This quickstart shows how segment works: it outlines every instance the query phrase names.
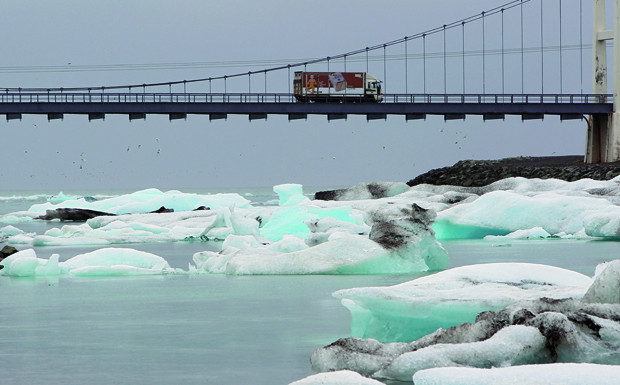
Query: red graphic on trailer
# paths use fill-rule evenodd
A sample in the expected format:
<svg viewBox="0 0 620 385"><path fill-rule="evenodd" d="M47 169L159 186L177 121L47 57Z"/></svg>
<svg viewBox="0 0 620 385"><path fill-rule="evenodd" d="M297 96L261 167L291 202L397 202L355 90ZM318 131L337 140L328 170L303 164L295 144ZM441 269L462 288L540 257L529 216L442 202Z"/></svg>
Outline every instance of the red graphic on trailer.
<svg viewBox="0 0 620 385"><path fill-rule="evenodd" d="M315 75L313 75L311 74L308 79L306 85L306 92L309 93L314 94L315 87L317 86L317 80L315 79Z"/></svg>
<svg viewBox="0 0 620 385"><path fill-rule="evenodd" d="M345 72L304 72L303 84L306 84L306 93L314 93L316 89L323 88L330 88L336 92L340 92L349 89L364 89L364 80L363 73Z"/></svg>

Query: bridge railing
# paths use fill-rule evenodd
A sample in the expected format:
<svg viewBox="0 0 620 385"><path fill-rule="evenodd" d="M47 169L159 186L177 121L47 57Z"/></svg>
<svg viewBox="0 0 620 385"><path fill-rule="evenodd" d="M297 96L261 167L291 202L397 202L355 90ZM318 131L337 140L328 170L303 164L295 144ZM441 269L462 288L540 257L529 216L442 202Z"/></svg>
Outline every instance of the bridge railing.
<svg viewBox="0 0 620 385"><path fill-rule="evenodd" d="M132 93L77 93L55 92L45 93L9 92L0 92L0 103L292 103L296 102L295 95L286 93ZM383 103L447 104L540 104L544 103L555 104L598 104L613 103L613 95L597 94L384 94ZM346 99L340 102L344 103L357 103L366 101L360 96L347 95ZM338 100L325 94L325 102Z"/></svg>

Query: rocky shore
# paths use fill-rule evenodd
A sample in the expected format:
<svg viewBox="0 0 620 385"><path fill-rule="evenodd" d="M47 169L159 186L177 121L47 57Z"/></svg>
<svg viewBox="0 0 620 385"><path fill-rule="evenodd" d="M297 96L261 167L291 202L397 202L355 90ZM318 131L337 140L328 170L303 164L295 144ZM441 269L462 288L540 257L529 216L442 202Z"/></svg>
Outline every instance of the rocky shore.
<svg viewBox="0 0 620 385"><path fill-rule="evenodd" d="M584 163L584 157L579 155L569 156L535 157L520 157L495 160L468 160L460 161L451 166L431 170L412 179L405 183L391 183L381 182L363 183L344 189L336 190L320 191L315 194L315 199L322 200L341 200L378 198L396 195L411 186L422 184L459 186L468 187L481 187L506 178L515 177L549 179L551 178L563 180L570 182L586 178L597 180L609 180L620 175L620 162L601 164L590 164Z"/></svg>
<svg viewBox="0 0 620 385"><path fill-rule="evenodd" d="M420 184L445 185L452 185L470 187L477 187L484 186L505 178L513 177L536 178L546 179L553 178L568 181L574 181L586 178L597 180L608 180L620 175L620 162L603 164L585 164L583 156L556 156L554 157L521 157L496 160L468 160L460 161L452 166L431 170L408 181L406 185L413 186Z"/></svg>

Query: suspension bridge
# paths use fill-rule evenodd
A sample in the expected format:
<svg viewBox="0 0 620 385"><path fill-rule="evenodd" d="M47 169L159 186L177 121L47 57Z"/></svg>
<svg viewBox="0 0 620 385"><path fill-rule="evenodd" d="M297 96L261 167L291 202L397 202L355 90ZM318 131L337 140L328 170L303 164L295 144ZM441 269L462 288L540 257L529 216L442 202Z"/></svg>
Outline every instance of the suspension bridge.
<svg viewBox="0 0 620 385"><path fill-rule="evenodd" d="M590 163L620 161L620 117L616 117L620 71L614 70L612 93L607 88L607 42L620 40L620 0L615 0L614 28L607 29L605 0L572 1L515 0L486 11L435 28L380 44L340 54L258 70L196 79L156 83L103 86L44 88L0 87L0 112L9 121L22 118L23 114L43 114L50 120L61 119L68 114L86 115L89 120L102 119L109 114L125 114L130 120L145 119L148 114L167 114L170 120L183 119L192 114L208 115L211 120L224 119L231 115L247 115L250 120L265 119L270 115L285 115L290 120L306 119L310 115L324 115L329 120L345 119L350 115L363 115L369 120L382 120L393 114L409 120L425 119L429 115L441 115L446 120L465 119L467 115L480 115L486 120L504 119L508 115L519 115L523 120L542 119L548 115L559 116L560 120L587 118L588 124L586 160ZM294 84L294 77L315 74L346 75L352 70L360 74L369 72L370 62L383 65L377 76L380 92L375 89L372 99L368 99L369 85L363 83L357 91L345 86L338 89L336 82L315 88L305 82ZM592 92L584 92L584 61L590 61ZM613 50L614 69L620 68L620 52ZM584 20L584 7L592 7L592 20ZM202 86L202 92L187 92L187 86ZM288 81L276 78L277 73L284 74ZM584 24L593 32L591 36L584 31ZM592 59L584 59L587 53Z"/></svg>

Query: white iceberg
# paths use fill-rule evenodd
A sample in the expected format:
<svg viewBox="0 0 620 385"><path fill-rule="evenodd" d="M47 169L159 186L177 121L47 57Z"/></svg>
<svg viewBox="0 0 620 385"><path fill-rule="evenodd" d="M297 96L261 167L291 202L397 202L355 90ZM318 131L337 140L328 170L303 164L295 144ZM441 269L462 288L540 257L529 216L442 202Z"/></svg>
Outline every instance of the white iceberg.
<svg viewBox="0 0 620 385"><path fill-rule="evenodd" d="M341 371L326 373L319 373L291 383L288 385L365 385L383 385L383 383L369 378L364 377L357 373L352 371Z"/></svg>
<svg viewBox="0 0 620 385"><path fill-rule="evenodd" d="M475 322L466 322L447 328L440 328L411 342L396 342L384 343L371 338L348 337L316 350L311 357L312 366L317 371L352 370L369 377L410 382L413 375L431 368L460 367L486 368L549 363L579 363L616 364L620 361L620 298L618 294L620 286L620 260L598 266L594 283L588 287L588 277L547 266L524 264L494 264L468 267L473 273L457 274L459 269L437 273L436 276L445 275L444 279L421 278L427 283L416 291L407 290L407 284L397 285L377 295L376 288L369 288L366 297L377 301L374 305L375 312L383 302L395 299L418 310L417 321L433 317L438 311L431 306L424 307L424 298L434 296L427 293L433 290L441 291L441 284L450 285L450 281L470 281L469 286L478 286L474 290L461 288L453 294L449 292L462 286L463 282L445 288L448 293L436 293L431 305L460 307L458 301L463 303L461 308L477 301L492 307L505 295L512 297L512 302L500 311L481 311L475 318ZM385 328L402 329L410 326L405 324L387 324L375 314L367 314L366 321ZM384 305L385 319L401 311ZM510 291L509 286L514 286L525 293L518 294ZM412 293L419 294L417 299Z"/></svg>
<svg viewBox="0 0 620 385"><path fill-rule="evenodd" d="M405 381L410 381L413 374L420 370L439 367L464 366L469 367L501 367L512 366L539 360L546 358L545 345L547 341L537 328L529 326L515 325L501 330L488 339L483 341L457 344L438 344L400 355L384 368L374 374L375 377Z"/></svg>
<svg viewBox="0 0 620 385"><path fill-rule="evenodd" d="M233 238L229 243L226 239L221 253L203 252L194 255L195 268L191 272L224 273L234 275L265 274L376 274L407 273L445 269L448 262L446 252L435 239L429 227L434 214L415 205L409 208L398 206L394 208L378 209L368 215L368 220L372 225L367 236L367 227L353 223L355 219L350 216L353 208L317 208L307 204L291 207L282 207L277 209L260 232L272 244L261 245L256 237ZM278 223L274 226L279 229L291 227L291 222L299 225L299 219L314 215L325 218L301 221L306 231L294 231L290 236L279 232L269 233L264 231L270 223ZM346 219L352 220L345 227L341 223ZM305 238L311 247L305 247L302 242ZM334 226L339 229L333 233Z"/></svg>
<svg viewBox="0 0 620 385"><path fill-rule="evenodd" d="M605 365L581 363L557 363L555 364L527 365L487 369L456 367L428 369L417 372L413 377L413 382L417 385L521 385L525 384L532 385L616 385L620 376L620 365Z"/></svg>
<svg viewBox="0 0 620 385"><path fill-rule="evenodd" d="M32 249L23 250L8 257L0 262L4 268L0 270L0 275L16 277L59 276L63 275L80 276L103 276L146 275L158 275L172 273L178 273L179 271L171 268L166 260L154 254L127 248L106 248L79 255L60 263L58 254L52 255L48 260L37 257L36 252Z"/></svg>
<svg viewBox="0 0 620 385"><path fill-rule="evenodd" d="M202 195L182 192L174 190L163 192L154 188L150 188L132 193L94 201L83 198L64 200L56 204L50 202L32 205L27 211L22 214L32 217L44 215L47 210L53 210L59 208L76 208L100 211L114 214L147 213L157 210L162 206L175 211L190 211L203 206L216 209L233 205L237 207L248 207L250 202L238 194L208 194Z"/></svg>
<svg viewBox="0 0 620 385"><path fill-rule="evenodd" d="M340 290L334 293L334 297L341 299L344 306L350 310L352 317L351 330L352 336L377 339L384 342L399 341L412 341L434 331L438 328L447 328L466 322L472 322L478 313L489 310L499 310L517 301L542 297L557 298L580 298L585 294L592 282L591 278L575 272L551 266L525 263L494 263L459 267L390 287L371 287Z"/></svg>
<svg viewBox="0 0 620 385"><path fill-rule="evenodd" d="M547 192L529 196L520 194L510 191L494 191L483 195L473 202L460 204L439 212L433 228L438 239L472 238L482 238L487 235L505 235L514 231L539 227L543 229L550 234L556 234L562 232L570 234L576 233L584 228L584 218L596 212L603 212L615 206L606 199L595 197L569 196L554 192Z"/></svg>

